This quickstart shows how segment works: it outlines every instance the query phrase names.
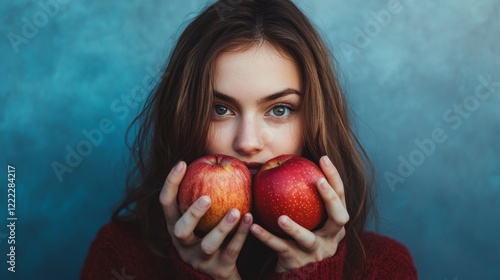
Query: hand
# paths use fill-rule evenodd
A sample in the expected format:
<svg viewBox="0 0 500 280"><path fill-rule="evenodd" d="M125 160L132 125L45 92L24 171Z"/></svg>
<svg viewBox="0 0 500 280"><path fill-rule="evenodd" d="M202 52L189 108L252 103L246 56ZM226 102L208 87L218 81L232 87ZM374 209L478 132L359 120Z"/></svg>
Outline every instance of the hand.
<svg viewBox="0 0 500 280"><path fill-rule="evenodd" d="M216 279L241 279L236 266L236 260L248 233L253 220L251 214L245 214L233 237L227 242L224 241L230 231L237 225L241 215L237 209L230 210L219 224L202 238L195 236L194 230L200 219L210 207L211 202L209 196L201 196L182 216L179 210L176 200L179 185L185 173L186 165L184 162L179 162L168 175L160 195L160 200L167 224L168 231L172 239L173 244L182 260L190 264L195 269Z"/></svg>
<svg viewBox="0 0 500 280"><path fill-rule="evenodd" d="M344 187L338 172L327 156L323 156L320 160L320 166L326 177L318 180L318 190L325 203L328 218L323 227L315 232L309 231L296 223L288 217L284 215L279 217L278 222L279 226L289 235L294 239L288 240L280 238L272 234L260 226L255 224L251 226L250 230L257 238L278 254L278 262L275 269L276 272L283 272L302 267L310 263L317 262L335 255L339 242L344 238L346 231L344 226L349 221L349 215L347 211L344 193Z"/></svg>

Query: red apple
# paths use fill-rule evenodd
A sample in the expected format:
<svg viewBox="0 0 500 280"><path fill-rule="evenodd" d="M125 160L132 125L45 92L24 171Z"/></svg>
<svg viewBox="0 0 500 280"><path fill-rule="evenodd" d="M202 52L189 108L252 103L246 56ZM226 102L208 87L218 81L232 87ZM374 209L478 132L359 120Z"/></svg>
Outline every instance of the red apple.
<svg viewBox="0 0 500 280"><path fill-rule="evenodd" d="M206 195L210 197L212 202L210 208L200 220L197 225L196 229L203 232L208 232L213 229L232 208L238 209L242 215L249 212L251 208L251 176L250 172L244 163L233 157L225 155L206 155L192 162L188 167L179 188L177 199L180 210L183 214L200 197Z"/></svg>
<svg viewBox="0 0 500 280"><path fill-rule="evenodd" d="M255 176L253 187L253 209L254 213L264 228L277 235L282 236L286 234L279 226L277 222L278 218L282 215L286 215L305 228L311 230L318 226L323 220L326 214L324 203L317 189L316 184L318 180L324 176L321 170L311 161L305 158L294 155L281 155L266 162L261 168Z"/></svg>

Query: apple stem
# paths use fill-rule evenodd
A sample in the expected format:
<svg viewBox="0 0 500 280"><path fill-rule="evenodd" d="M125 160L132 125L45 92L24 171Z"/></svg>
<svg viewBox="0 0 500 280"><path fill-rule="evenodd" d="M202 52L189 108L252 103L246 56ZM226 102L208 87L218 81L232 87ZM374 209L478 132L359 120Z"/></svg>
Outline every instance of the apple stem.
<svg viewBox="0 0 500 280"><path fill-rule="evenodd" d="M277 164L279 167L281 164L281 162L278 161Z"/></svg>
<svg viewBox="0 0 500 280"><path fill-rule="evenodd" d="M217 154L215 154L216 161L216 165L219 165L219 155Z"/></svg>

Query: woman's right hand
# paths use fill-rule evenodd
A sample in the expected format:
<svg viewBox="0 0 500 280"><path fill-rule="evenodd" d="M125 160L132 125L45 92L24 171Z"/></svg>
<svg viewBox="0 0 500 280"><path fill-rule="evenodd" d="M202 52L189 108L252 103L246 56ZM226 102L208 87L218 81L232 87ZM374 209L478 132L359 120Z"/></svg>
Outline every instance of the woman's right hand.
<svg viewBox="0 0 500 280"><path fill-rule="evenodd" d="M233 236L228 242L223 242L231 230L237 225L241 215L237 209L233 209L229 211L219 224L202 238L197 237L193 232L200 219L210 207L211 202L209 197L205 196L200 197L184 214L180 213L177 201L178 188L186 170L186 163L181 161L173 168L167 177L160 195L160 200L167 224L168 232L177 251L183 261L188 263L195 269L216 279L241 279L236 266L236 260L247 236L253 219L250 213L246 213Z"/></svg>

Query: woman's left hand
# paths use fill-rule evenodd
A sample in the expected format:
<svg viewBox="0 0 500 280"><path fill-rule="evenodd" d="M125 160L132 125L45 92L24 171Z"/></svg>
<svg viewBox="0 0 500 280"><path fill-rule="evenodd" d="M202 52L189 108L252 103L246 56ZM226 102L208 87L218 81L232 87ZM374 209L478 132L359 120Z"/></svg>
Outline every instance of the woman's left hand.
<svg viewBox="0 0 500 280"><path fill-rule="evenodd" d="M349 215L346 208L343 183L337 170L327 156L323 156L320 160L320 166L326 177L318 180L317 186L320 194L325 203L326 211L328 216L327 220L322 228L314 232L309 231L296 223L288 217L284 215L278 218L278 225L293 239L289 240L280 238L272 234L260 226L255 224L250 229L253 235L278 254L278 261L275 272L283 272L302 267L310 263L321 261L334 255L337 251L338 245L345 235L346 231L344 226L349 221Z"/></svg>

